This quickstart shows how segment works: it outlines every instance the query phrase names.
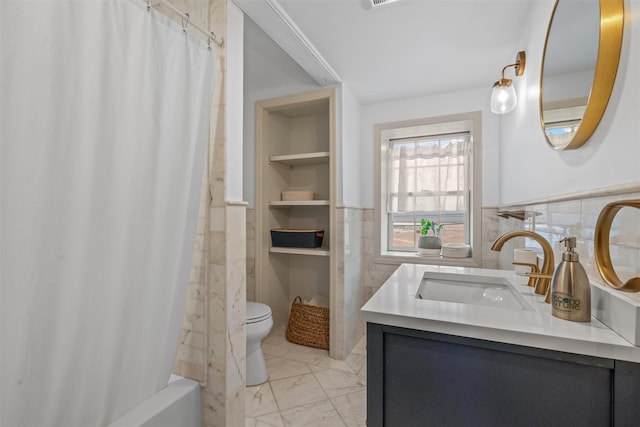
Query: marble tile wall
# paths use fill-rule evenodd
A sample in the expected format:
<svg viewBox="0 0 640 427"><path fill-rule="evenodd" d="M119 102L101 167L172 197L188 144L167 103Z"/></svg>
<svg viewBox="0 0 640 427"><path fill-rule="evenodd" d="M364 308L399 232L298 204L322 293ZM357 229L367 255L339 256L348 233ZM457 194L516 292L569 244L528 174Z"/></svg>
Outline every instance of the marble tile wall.
<svg viewBox="0 0 640 427"><path fill-rule="evenodd" d="M364 325L361 318L360 309L364 303L364 255L365 243L364 210L356 208L337 208L336 213L336 232L337 240L336 244L337 250L336 260L338 273L336 288L339 289L337 301L337 332L336 347L331 352L332 356L338 359L345 359L349 354L364 333Z"/></svg>
<svg viewBox="0 0 640 427"><path fill-rule="evenodd" d="M222 206L216 206L215 196L210 211L210 232L208 313L208 319L207 384L203 392L204 426L231 426L242 425L245 414L244 396L246 360L246 306L245 302L246 238L244 230L246 206L242 203L226 203Z"/></svg>
<svg viewBox="0 0 640 427"><path fill-rule="evenodd" d="M256 213L254 207L246 210L246 216L247 220L246 225L246 244L247 248L246 259L246 297L247 301L256 301L256 292L255 285L256 287L255 264L256 260L255 241L255 235Z"/></svg>
<svg viewBox="0 0 640 427"><path fill-rule="evenodd" d="M227 137L226 126L227 102L225 88L227 71L226 66L226 45L214 47L219 63L219 72L214 91L210 136L213 149L209 157L209 173L210 217L209 238L208 313L207 382L203 393L204 427L243 425L245 416L245 403L244 399L246 354L246 333L245 329L246 315L246 234L245 230L246 216L246 204L242 202L230 202L226 200L226 147ZM209 0L209 24L215 33L226 38L227 0Z"/></svg>
<svg viewBox="0 0 640 427"><path fill-rule="evenodd" d="M493 251L490 249L493 243L499 236L498 223L497 208L482 208L481 233L482 239L481 243L482 251L482 268L498 268L498 252Z"/></svg>
<svg viewBox="0 0 640 427"><path fill-rule="evenodd" d="M553 202L513 206L501 210L525 210L531 216L523 221L512 219L498 221L500 234L515 229L525 229L535 231L544 237L552 244L556 264L560 261L563 247L559 240L568 235L577 237L577 251L590 279L602 283L602 280L597 270L594 252L594 236L597 219L603 207L608 203L621 200L640 199L640 191L615 195L608 195ZM623 208L616 216L612 226L610 237L610 252L612 261L617 274L624 281L640 275L640 210L631 208ZM499 267L508 269L512 260L513 245L507 247L508 241L499 257ZM520 239L519 246L526 245L539 250L536 243L527 239ZM640 300L635 294L628 294Z"/></svg>

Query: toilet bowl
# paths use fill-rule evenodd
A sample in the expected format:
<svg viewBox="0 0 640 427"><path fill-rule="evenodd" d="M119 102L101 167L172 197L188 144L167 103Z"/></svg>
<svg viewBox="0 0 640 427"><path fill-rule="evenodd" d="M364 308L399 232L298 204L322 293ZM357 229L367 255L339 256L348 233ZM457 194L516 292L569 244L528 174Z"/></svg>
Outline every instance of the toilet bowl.
<svg viewBox="0 0 640 427"><path fill-rule="evenodd" d="M246 386L252 386L262 384L268 380L268 374L261 345L262 340L267 336L273 326L273 322L271 308L267 305L254 302L247 302L246 309L246 351L247 355L246 360Z"/></svg>

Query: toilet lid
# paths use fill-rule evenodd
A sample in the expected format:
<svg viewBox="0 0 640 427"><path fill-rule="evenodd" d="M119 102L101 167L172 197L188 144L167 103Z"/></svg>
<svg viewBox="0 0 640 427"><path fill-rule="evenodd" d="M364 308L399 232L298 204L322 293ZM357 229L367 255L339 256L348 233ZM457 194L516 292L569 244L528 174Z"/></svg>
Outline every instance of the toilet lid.
<svg viewBox="0 0 640 427"><path fill-rule="evenodd" d="M259 322L268 318L271 316L271 309L268 305L260 303L254 302L247 302L246 307L246 317L247 323L254 323Z"/></svg>

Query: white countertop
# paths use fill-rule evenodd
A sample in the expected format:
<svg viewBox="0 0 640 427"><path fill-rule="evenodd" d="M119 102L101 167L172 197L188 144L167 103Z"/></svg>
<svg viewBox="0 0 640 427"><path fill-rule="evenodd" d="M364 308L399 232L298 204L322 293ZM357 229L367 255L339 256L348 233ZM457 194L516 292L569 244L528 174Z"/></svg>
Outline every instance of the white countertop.
<svg viewBox="0 0 640 427"><path fill-rule="evenodd" d="M534 293L533 288L526 286L526 279L511 271L460 267L407 264L402 264L362 308L363 317L368 322L419 330L526 346L640 363L640 347L635 347L595 318L590 322L571 322L551 316L551 306L545 303L543 297ZM495 276L507 278L534 310L515 310L421 299L414 298L425 272L435 272Z"/></svg>

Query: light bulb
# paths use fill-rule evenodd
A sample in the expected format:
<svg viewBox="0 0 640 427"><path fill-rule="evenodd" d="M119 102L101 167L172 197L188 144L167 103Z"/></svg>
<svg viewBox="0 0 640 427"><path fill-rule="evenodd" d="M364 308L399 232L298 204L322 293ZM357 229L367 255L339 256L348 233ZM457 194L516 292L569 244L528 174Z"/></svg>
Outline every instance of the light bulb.
<svg viewBox="0 0 640 427"><path fill-rule="evenodd" d="M491 111L496 114L505 114L511 112L517 106L517 95L510 79L502 79L494 84L491 99Z"/></svg>

